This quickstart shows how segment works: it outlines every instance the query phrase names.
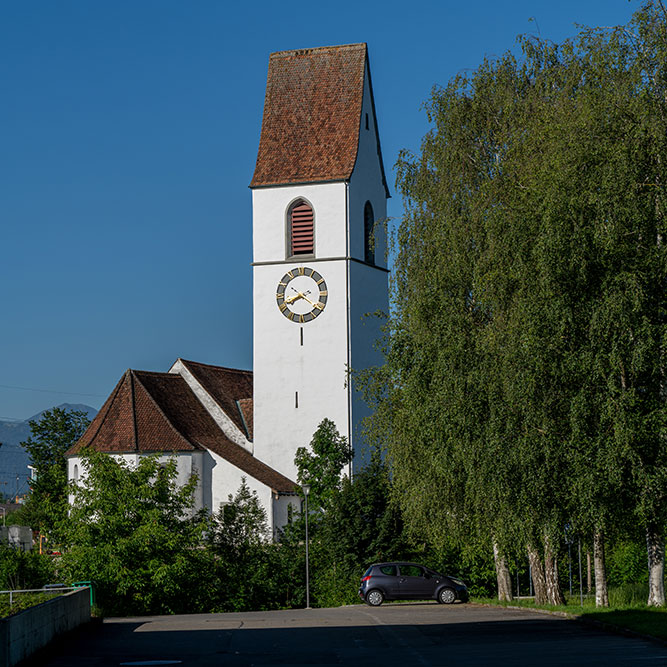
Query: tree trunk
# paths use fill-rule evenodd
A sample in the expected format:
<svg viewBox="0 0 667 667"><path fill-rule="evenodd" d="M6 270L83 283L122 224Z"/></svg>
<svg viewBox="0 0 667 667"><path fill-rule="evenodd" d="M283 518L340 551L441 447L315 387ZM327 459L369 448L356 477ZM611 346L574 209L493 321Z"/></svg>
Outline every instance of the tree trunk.
<svg viewBox="0 0 667 667"><path fill-rule="evenodd" d="M587 562L587 594L591 595L590 594L592 590L592 575L591 560L591 556L590 552L586 552Z"/></svg>
<svg viewBox="0 0 667 667"><path fill-rule="evenodd" d="M538 552L536 550L533 545L528 545L527 549L529 561L531 568L531 572L535 597L535 604L541 605L548 604L547 589L543 564Z"/></svg>
<svg viewBox="0 0 667 667"><path fill-rule="evenodd" d="M648 558L649 578L649 594L647 606L665 606L665 600L664 577L665 555L665 547L660 531L656 525L652 524L647 527L646 536Z"/></svg>
<svg viewBox="0 0 667 667"><path fill-rule="evenodd" d="M595 583L595 593L596 607L608 607L609 603L606 574L604 547L604 535L600 529L596 529L594 533L594 552L593 557L594 561Z"/></svg>
<svg viewBox="0 0 667 667"><path fill-rule="evenodd" d="M545 535L545 543L544 554L546 589L547 597L550 604L557 606L565 604L565 600L558 581L557 563L552 550L549 538Z"/></svg>
<svg viewBox="0 0 667 667"><path fill-rule="evenodd" d="M498 601L512 601L511 579L509 570L505 556L500 554L496 541L494 539L493 544L493 550L496 573L497 577L498 597Z"/></svg>

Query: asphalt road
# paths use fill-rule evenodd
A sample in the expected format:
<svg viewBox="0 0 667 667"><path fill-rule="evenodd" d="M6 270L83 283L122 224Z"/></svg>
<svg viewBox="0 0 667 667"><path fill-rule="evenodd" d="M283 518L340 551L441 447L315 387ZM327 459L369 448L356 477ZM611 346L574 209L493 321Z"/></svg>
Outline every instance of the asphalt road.
<svg viewBox="0 0 667 667"><path fill-rule="evenodd" d="M586 627L575 621L523 611L458 604L447 606L430 603L386 604L376 609L364 605L326 609L107 619L68 636L39 654L31 664L60 667L178 664L188 666L229 666L374 665L407 667L434 665L539 665L605 665L667 665L667 647L657 643L615 635Z"/></svg>

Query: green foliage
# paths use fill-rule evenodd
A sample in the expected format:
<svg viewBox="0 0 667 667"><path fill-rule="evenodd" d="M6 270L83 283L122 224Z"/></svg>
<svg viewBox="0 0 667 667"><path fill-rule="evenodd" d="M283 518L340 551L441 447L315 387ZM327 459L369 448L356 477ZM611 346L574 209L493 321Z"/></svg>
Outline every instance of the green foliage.
<svg viewBox="0 0 667 667"><path fill-rule="evenodd" d="M67 545L62 561L63 572L72 580L94 580L96 587L97 601L106 613L132 614L194 612L208 610L215 595L214 565L212 555L199 547L209 524L206 518L192 513L195 477L182 487L177 487L175 459L163 464L155 457L141 457L135 468L100 452L88 451L82 455L82 465L85 470L82 484L74 488L74 503L63 529Z"/></svg>
<svg viewBox="0 0 667 667"><path fill-rule="evenodd" d="M271 542L265 512L255 492L251 492L244 478L237 494L229 496L229 502L221 506L213 518L212 528L209 535L209 544L216 556L216 577L218 585L214 607L215 611L236 611L259 610L292 606L292 568L285 558L290 549L287 544L282 547Z"/></svg>
<svg viewBox="0 0 667 667"><path fill-rule="evenodd" d="M54 566L52 558L34 551L23 552L18 549L5 545L0 545L0 589L4 590L27 589L39 588L48 583L53 582L54 572Z"/></svg>
<svg viewBox="0 0 667 667"><path fill-rule="evenodd" d="M241 485L235 496L230 495L227 504L221 504L219 511L214 516L214 526L211 535L211 541L220 552L227 555L231 558L239 557L244 550L255 546L259 546L265 542L269 534L265 509L261 505L255 491L251 492L244 476Z"/></svg>
<svg viewBox="0 0 667 667"><path fill-rule="evenodd" d="M607 552L606 557L608 580L610 586L621 586L627 584L647 584L648 578L646 563L647 556L645 544L627 541L623 541L616 544ZM644 601L648 598L645 596Z"/></svg>
<svg viewBox="0 0 667 667"><path fill-rule="evenodd" d="M298 471L298 480L300 484L308 482L311 486L309 501L311 508L323 507L334 492L341 487L341 471L352 459L352 451L345 437L340 435L333 421L326 418L320 423L310 443L310 451L303 447L297 449L294 461Z"/></svg>
<svg viewBox="0 0 667 667"><path fill-rule="evenodd" d="M61 592L54 591L50 592L28 593L15 594L10 597L10 593L0 594L0 618L4 618L22 611L29 608L46 602L62 594Z"/></svg>
<svg viewBox="0 0 667 667"><path fill-rule="evenodd" d="M314 603L319 606L335 606L358 602L357 591L361 574L371 562L403 557L406 551L403 535L403 527L398 508L390 502L391 483L388 468L378 456L364 469L357 473L352 481L344 477L339 488L332 491L318 519L311 550L313 593Z"/></svg>
<svg viewBox="0 0 667 667"><path fill-rule="evenodd" d="M391 314L385 346L387 365L364 380L376 410L369 427L373 441L384 443L392 465L394 494L411 537L441 551L453 540L466 555L495 540L504 553L521 552L526 544L556 543L566 522L585 535L595 527L664 525L667 517L667 450L664 446L665 408L662 365L667 329L664 165L667 161L667 77L663 65L667 52L667 20L661 4L648 2L626 28L585 30L560 46L534 38L521 38L522 59L508 53L434 90L425 108L433 129L423 139L420 154L402 153L397 164L398 185L407 209L397 231Z"/></svg>
<svg viewBox="0 0 667 667"><path fill-rule="evenodd" d="M64 410L58 407L44 412L38 421L30 421L31 437L21 444L26 450L35 469L36 479L31 482L31 491L26 505L21 511L21 520L40 532L56 539L55 527L67 515L67 464L65 456L66 451L75 444L90 424L85 412Z"/></svg>

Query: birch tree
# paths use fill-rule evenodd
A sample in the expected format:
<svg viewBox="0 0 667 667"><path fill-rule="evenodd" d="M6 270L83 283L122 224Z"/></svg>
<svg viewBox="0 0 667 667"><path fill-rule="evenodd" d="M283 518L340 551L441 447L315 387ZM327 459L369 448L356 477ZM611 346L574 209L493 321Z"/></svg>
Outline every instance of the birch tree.
<svg viewBox="0 0 667 667"><path fill-rule="evenodd" d="M487 540L495 546L498 563L506 550L528 548L553 603L562 600L555 575L558 541L566 522L596 536L596 577L601 593L605 590L603 536L615 522L638 522L646 532L651 578L650 604L663 604L664 527L667 523L667 448L665 444L665 173L667 158L667 15L661 2L647 2L626 27L587 29L561 45L522 37L520 58L509 53L433 91L425 107L432 126L417 156L404 152L398 162L398 186L407 208L397 232L386 367L376 376L377 411L371 430L381 435L394 466L395 487L409 528L431 539Z"/></svg>

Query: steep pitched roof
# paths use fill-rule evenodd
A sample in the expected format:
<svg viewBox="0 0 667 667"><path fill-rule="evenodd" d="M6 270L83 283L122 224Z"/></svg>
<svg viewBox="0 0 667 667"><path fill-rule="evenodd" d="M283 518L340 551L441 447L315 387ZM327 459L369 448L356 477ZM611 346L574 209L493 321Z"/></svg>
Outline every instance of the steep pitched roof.
<svg viewBox="0 0 667 667"><path fill-rule="evenodd" d="M293 482L257 459L245 449L228 439L182 377L178 374L128 370L80 440L66 454L77 455L83 447L89 447L110 453L131 452L172 452L208 449L274 490L283 493L293 493L296 487Z"/></svg>
<svg viewBox="0 0 667 667"><path fill-rule="evenodd" d="M257 187L281 184L316 182L349 179L356 163L363 96L364 75L367 58L367 44L355 44L278 52L270 54L262 128L257 161L251 187Z"/></svg>
<svg viewBox="0 0 667 667"><path fill-rule="evenodd" d="M180 361L194 377L204 389L233 422L242 433L247 433L247 416L243 412L238 402L244 399L251 399L253 395L253 372L216 366L180 359ZM250 411L252 408L252 402L249 403ZM252 415L250 415L250 423L252 423Z"/></svg>
<svg viewBox="0 0 667 667"><path fill-rule="evenodd" d="M76 453L85 447L92 447L96 450L110 452L130 452L191 451L197 448L180 434L169 422L160 408L141 382L136 371L128 369L79 441L68 451L68 455Z"/></svg>

